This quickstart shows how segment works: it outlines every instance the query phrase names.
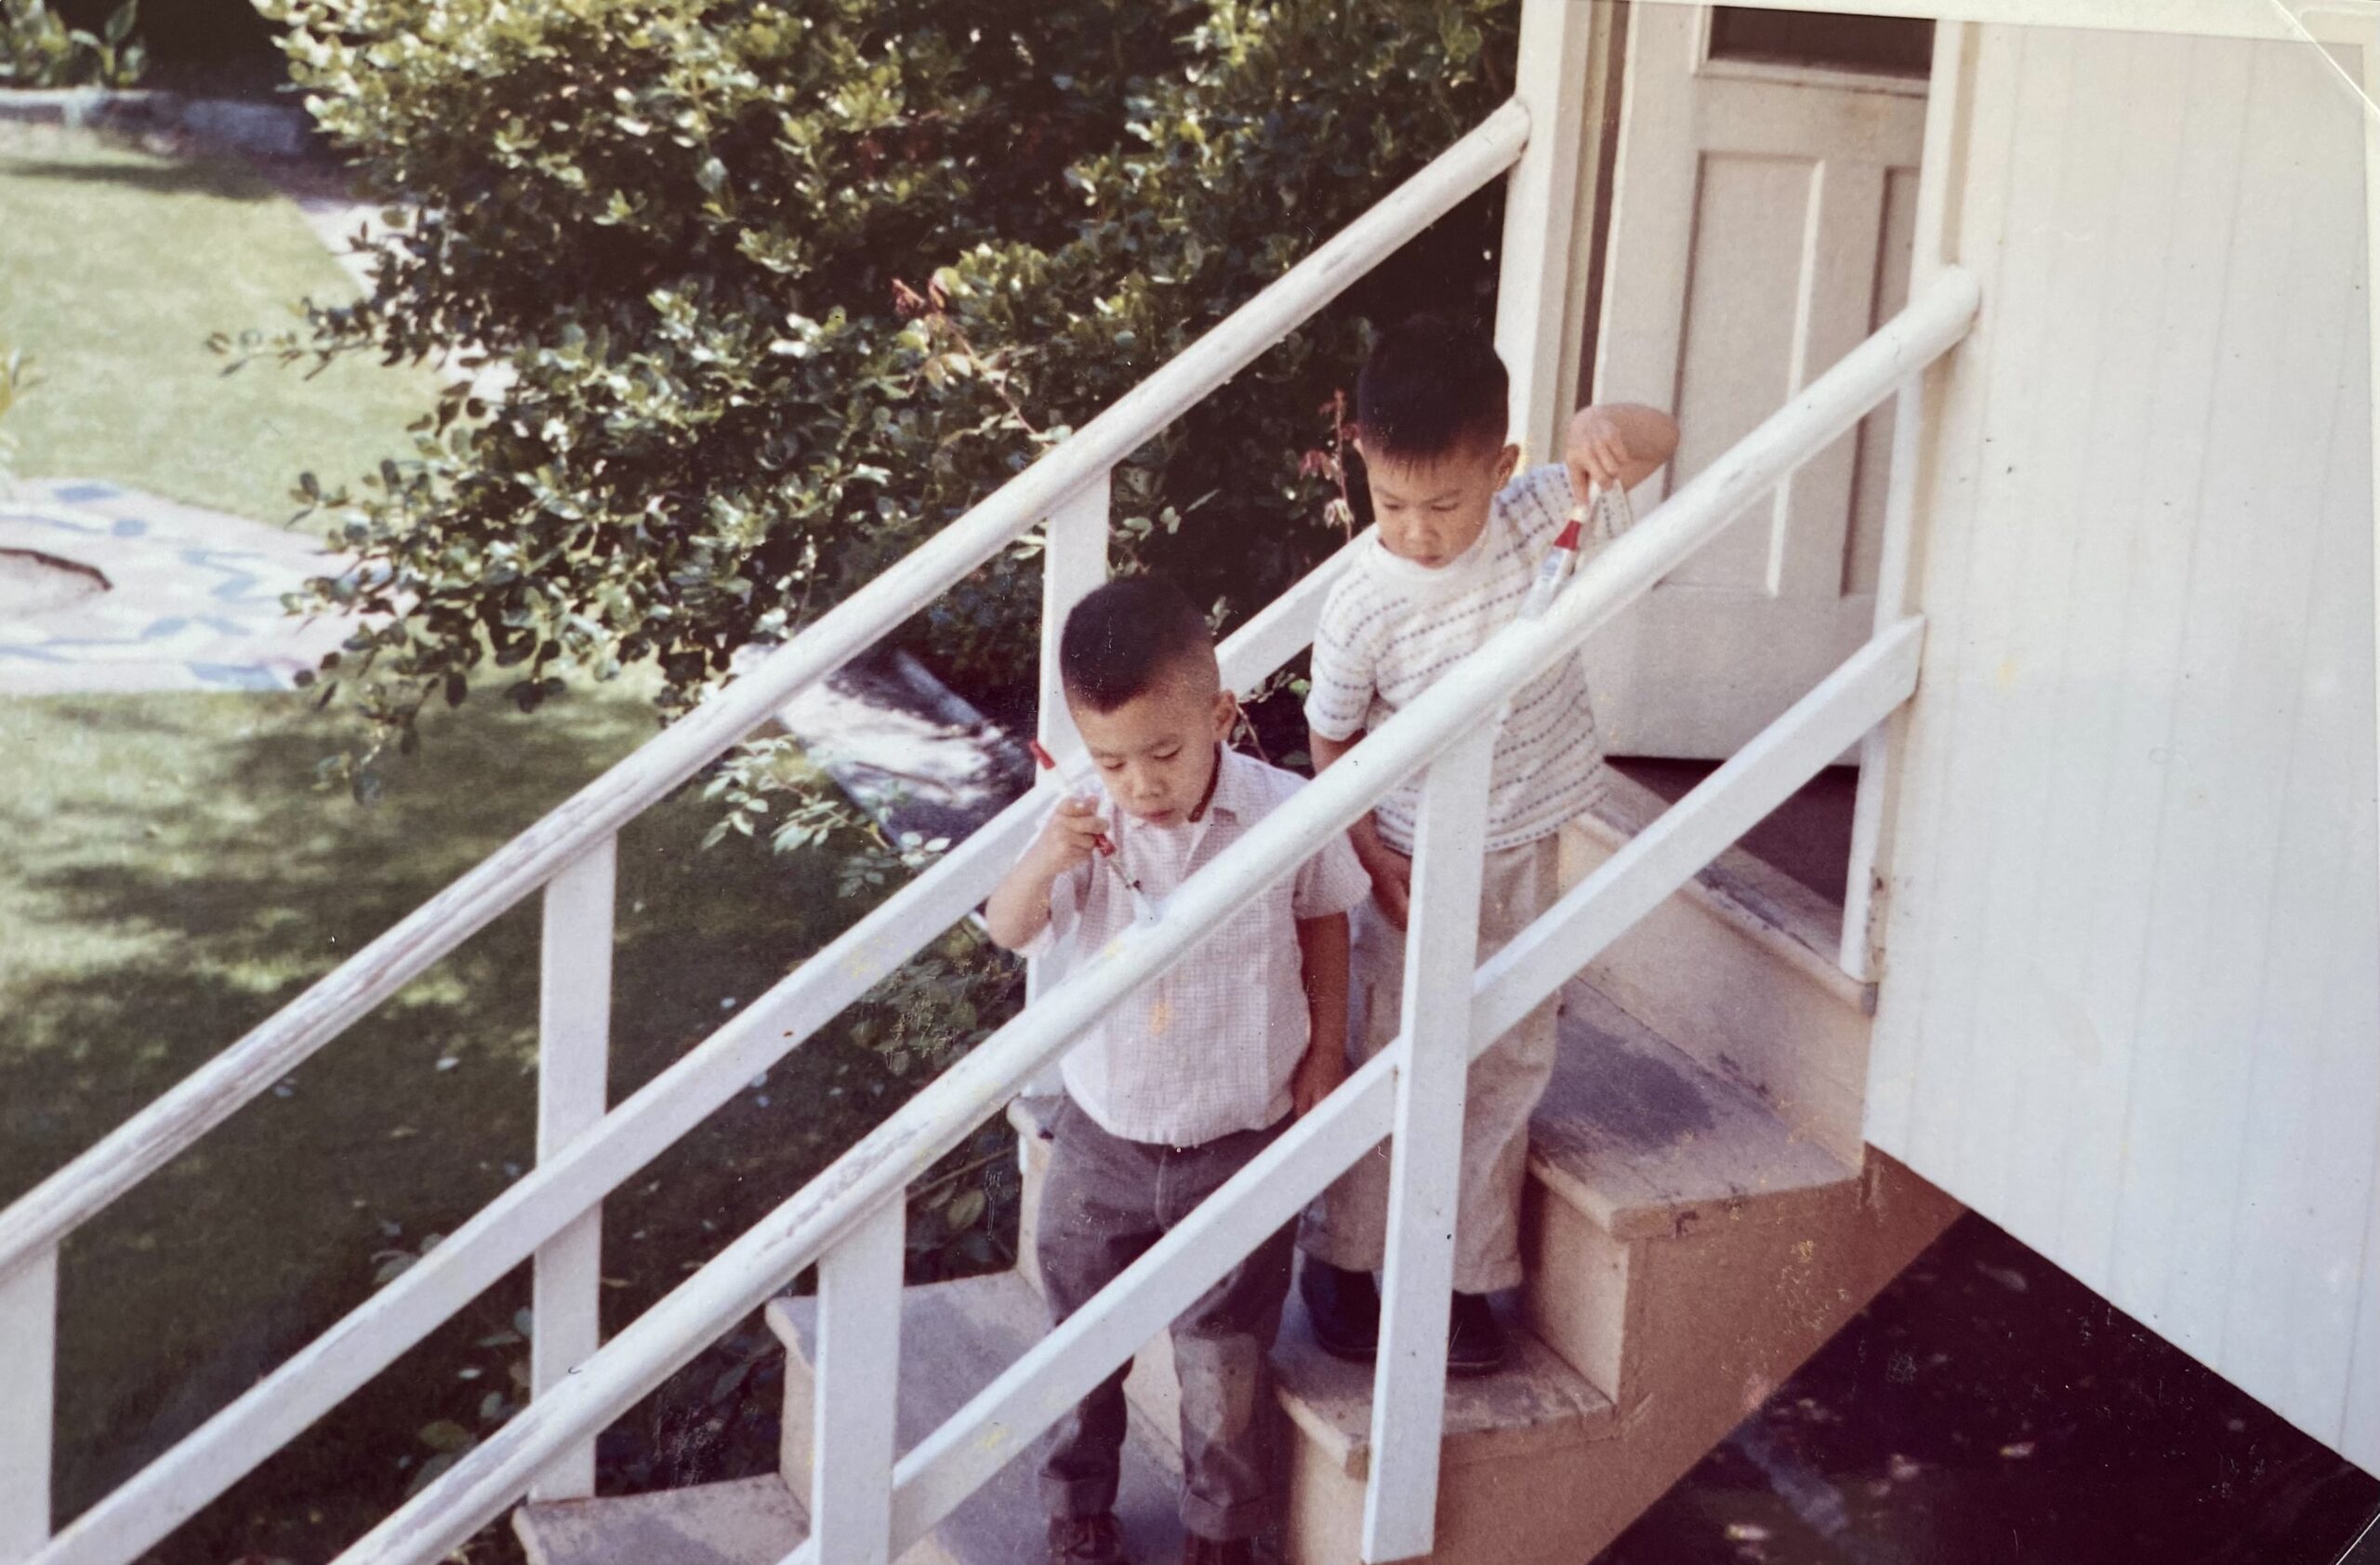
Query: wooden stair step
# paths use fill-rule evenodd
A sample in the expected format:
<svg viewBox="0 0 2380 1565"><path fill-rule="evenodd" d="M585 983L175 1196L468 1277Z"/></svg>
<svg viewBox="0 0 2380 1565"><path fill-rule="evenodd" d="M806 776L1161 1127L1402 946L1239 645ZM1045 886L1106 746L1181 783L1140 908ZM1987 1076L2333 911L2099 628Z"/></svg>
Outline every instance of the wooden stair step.
<svg viewBox="0 0 2380 1565"><path fill-rule="evenodd" d="M919 1442L1049 1333L1049 1319L1038 1293L1014 1271L913 1287L904 1290L895 1444L904 1452ZM1036 1476L1043 1439L1021 1442L1021 1453L903 1558L911 1564L1004 1565L1041 1557L1046 1523ZM1162 1454L1137 1439L1126 1440L1117 1511L1130 1557L1151 1562L1172 1558L1182 1546L1174 1478ZM816 1308L814 1296L773 1299L764 1314L787 1352L782 1470L785 1483L806 1493L810 1473Z"/></svg>
<svg viewBox="0 0 2380 1565"><path fill-rule="evenodd" d="M1594 959L1585 973L1608 997L1713 1073L1754 1090L1778 1115L1849 1166L1862 1158L1861 1124L1874 988L1845 975L1838 965L1842 908L1739 847L1728 849ZM1658 794L1617 772L1602 802L1562 832L1562 884L1570 887L1623 849L1669 807Z"/></svg>
<svg viewBox="0 0 2380 1565"><path fill-rule="evenodd" d="M802 1505L780 1477L768 1476L622 1497L601 1497L525 1505L514 1512L514 1528L530 1565L776 1565L807 1537L807 1519Z"/></svg>
<svg viewBox="0 0 2380 1565"><path fill-rule="evenodd" d="M1573 979L1564 989L1555 1074L1531 1122L1530 1168L1535 1178L1620 1240L1677 1234L1724 1214L1739 1219L1790 1220L1858 1175L1747 1090L1715 1076L1584 979Z"/></svg>
<svg viewBox="0 0 2380 1565"><path fill-rule="evenodd" d="M1838 959L1844 908L1739 844L1724 850L1688 882L1686 893L1799 948L1789 955L1831 986L1847 1005L1865 1009L1873 1003L1871 988L1841 971ZM1579 824L1615 844L1638 835L1670 807L1671 801L1615 768L1605 794Z"/></svg>
<svg viewBox="0 0 2380 1565"><path fill-rule="evenodd" d="M1442 1462L1461 1466L1603 1439L1617 1430L1612 1401L1541 1342L1515 1324L1511 1331L1512 1362L1497 1374L1449 1379L1444 1411ZM1359 1479L1368 1474L1373 1365L1333 1359L1316 1344L1301 1303L1292 1296L1273 1357L1280 1402L1301 1433L1344 1475Z"/></svg>
<svg viewBox="0 0 2380 1565"><path fill-rule="evenodd" d="M1445 1461L1460 1464L1509 1452L1603 1438L1611 1428L1612 1406L1608 1399L1550 1348L1514 1323L1514 1365L1497 1375L1450 1381L1445 1421ZM1359 1478L1368 1467L1371 1367L1333 1359L1316 1345L1300 1299L1292 1289L1272 1358L1279 1401L1293 1424L1339 1471ZM1178 1462L1178 1391L1169 1339L1162 1333L1137 1356L1128 1386L1144 1435ZM1028 1210L1033 1205L1048 1145L1039 1136L1055 1102L1045 1098L1019 1098L1009 1109L1025 1148Z"/></svg>

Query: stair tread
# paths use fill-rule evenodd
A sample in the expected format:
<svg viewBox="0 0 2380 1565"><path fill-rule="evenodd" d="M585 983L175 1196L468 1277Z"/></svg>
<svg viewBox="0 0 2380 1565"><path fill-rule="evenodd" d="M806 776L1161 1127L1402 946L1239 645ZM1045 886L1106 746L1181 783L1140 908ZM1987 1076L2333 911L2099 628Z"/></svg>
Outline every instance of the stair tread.
<svg viewBox="0 0 2380 1565"><path fill-rule="evenodd" d="M1019 1274L1012 1272L905 1288L895 1442L904 1452L925 1438L1049 1333L1049 1320L1039 1297ZM933 1539L904 1558L1001 1565L1040 1555L1046 1522L1036 1471L1042 1441L1022 1441L1019 1455L945 1520ZM1174 1481L1157 1455L1128 1439L1117 1510L1131 1557L1148 1560L1170 1559L1182 1546ZM766 1318L796 1365L813 1361L815 1297L779 1297L767 1306Z"/></svg>
<svg viewBox="0 0 2380 1565"><path fill-rule="evenodd" d="M1449 1379L1443 1418L1443 1460L1451 1466L1563 1444L1580 1444L1616 1433L1616 1411L1610 1399L1536 1337L1514 1324L1509 1327L1513 1359L1508 1368L1492 1375ZM1331 1358L1316 1344L1302 1304L1292 1293L1272 1357L1281 1400L1290 1418L1352 1478L1368 1473L1374 1366Z"/></svg>
<svg viewBox="0 0 2380 1565"><path fill-rule="evenodd" d="M1726 1214L1783 1216L1858 1176L1816 1142L1796 1132L1751 1093L1711 1073L1581 978L1566 985L1555 1071L1531 1122L1530 1170L1540 1180L1621 1240L1680 1232L1691 1222Z"/></svg>
<svg viewBox="0 0 2380 1565"><path fill-rule="evenodd" d="M805 1539L808 1522L800 1503L777 1476L768 1476L620 1497L600 1497L525 1505L515 1512L514 1527L532 1565L775 1565Z"/></svg>
<svg viewBox="0 0 2380 1565"><path fill-rule="evenodd" d="M1683 894L1701 900L1771 947L1857 1011L1872 1012L1872 988L1843 972L1838 960L1844 908L1748 851L1739 843L1725 850L1689 880ZM1671 807L1671 802L1637 780L1613 769L1606 794L1575 824L1615 850L1645 830Z"/></svg>

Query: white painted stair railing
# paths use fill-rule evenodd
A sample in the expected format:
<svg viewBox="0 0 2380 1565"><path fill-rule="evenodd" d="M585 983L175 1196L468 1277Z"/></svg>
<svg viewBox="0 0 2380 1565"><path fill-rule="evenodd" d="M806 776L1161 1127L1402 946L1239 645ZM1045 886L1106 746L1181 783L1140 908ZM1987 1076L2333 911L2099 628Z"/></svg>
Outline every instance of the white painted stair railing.
<svg viewBox="0 0 2380 1565"><path fill-rule="evenodd" d="M1972 277L1950 269L1929 280L1910 307L1593 561L1546 617L1509 628L1176 891L1156 924L1131 930L957 1064L845 1155L342 1557L342 1565L428 1565L503 1512L556 1457L602 1428L810 1265L820 1276L811 1533L788 1565L883 1565L919 1539L1237 1261L1386 1134L1397 1137L1363 1549L1368 1560L1407 1558L1429 1551L1435 1520L1454 1168L1467 1060L1914 693L1923 622L1899 618L1485 965L1472 971L1490 730L1478 719L1582 640L1802 461L1823 447L1964 335L1978 301ZM1426 777L1416 862L1404 1034L919 1446L895 1460L892 1423L897 1372L905 1189L1001 1107L1112 1004L1164 969L1244 904L1417 772Z"/></svg>
<svg viewBox="0 0 2380 1565"><path fill-rule="evenodd" d="M596 1239L602 1197L985 898L1031 832L1038 802L1016 803L617 1108L602 1109L615 830L768 716L1045 518L1050 522L1044 710L1055 709L1050 646L1064 610L1104 574L1107 475L1114 463L1288 333L1406 239L1514 163L1527 138L1527 114L1512 104L1031 469L423 908L0 1218L0 1565L126 1565L527 1256L536 1261L532 1404L340 1558L416 1565L439 1558L523 1495L588 1493L594 1435L803 1268L820 1267L818 1440L807 1559L869 1565L896 1556L1384 1134L1398 1140L1365 1555L1378 1560L1426 1552L1434 1521L1450 1210L1465 1059L1907 698L1916 683L1919 624L1897 622L1486 966L1471 973L1489 733L1477 721L1963 336L1977 306L1971 279L1944 271L1896 319L1600 556L1544 619L1510 629L1180 890L1157 925L1132 932L988 1040L614 1340L595 1348ZM416 1266L58 1534L47 1536L57 1246L82 1223L489 921L542 885L547 893L539 1164ZM1046 1068L1083 1028L1407 777L1426 775L1404 1036L1057 1333L896 1465L891 1425L906 1187ZM1225 682L1246 690L1302 648L1344 554L1317 569L1224 643Z"/></svg>
<svg viewBox="0 0 2380 1565"><path fill-rule="evenodd" d="M1051 452L377 939L281 1011L0 1214L0 1565L126 1565L524 1260L534 1258L533 1398L551 1390L596 1345L602 1199L983 900L1028 838L1036 804L1014 805L618 1107L603 1113L615 835L621 827L935 598L1046 521L1051 624L1104 575L1111 468L1272 347L1416 234L1516 163L1528 139L1528 113L1511 102ZM52 1538L50 1479L59 1247L70 1235L496 918L543 889L547 922L541 985L538 1164L404 1273ZM1223 647L1226 680L1248 690L1297 653L1338 564L1318 568ZM555 1452L535 1487L546 1496L591 1492L591 1442ZM1045 694L1054 688L1054 661L1044 644Z"/></svg>

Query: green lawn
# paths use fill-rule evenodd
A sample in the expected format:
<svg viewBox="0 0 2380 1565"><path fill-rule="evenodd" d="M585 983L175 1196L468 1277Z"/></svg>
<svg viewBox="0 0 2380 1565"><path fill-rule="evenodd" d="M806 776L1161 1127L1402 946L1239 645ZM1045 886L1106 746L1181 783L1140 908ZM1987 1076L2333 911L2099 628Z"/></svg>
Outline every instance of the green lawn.
<svg viewBox="0 0 2380 1565"><path fill-rule="evenodd" d="M169 497L278 524L296 511L288 493L302 470L343 482L413 449L403 426L433 403L437 384L426 371L345 361L310 380L302 369L258 363L231 376L205 344L210 332L289 327L292 303L310 294L342 298L353 285L292 206L242 164L218 160L178 162L58 131L0 126L0 340L33 356L43 380L8 417L23 477L95 476L135 484Z"/></svg>
<svg viewBox="0 0 2380 1565"><path fill-rule="evenodd" d="M0 1204L12 1200L285 1002L654 731L648 699L624 685L583 689L529 719L483 696L429 721L421 755L390 766L386 797L370 810L314 786L315 766L339 736L298 696L170 695L0 701ZM532 1161L538 915L534 899L483 932L69 1242L62 1279L58 1493L60 1519L76 1513L368 1294L390 1264L458 1224ZM355 363L311 380L265 365L226 378L201 341L208 331L274 322L298 294L346 283L289 206L236 165L172 162L62 133L0 130L0 338L36 353L46 379L10 417L24 473L96 477L275 521L294 472L353 473L406 446L401 426L431 392L427 376ZM620 856L612 1093L623 1097L856 916L822 855L776 858L740 837L700 849L714 808L692 798L659 806L624 833ZM528 1290L517 1274L189 1526L153 1558L175 1565L326 1558L390 1509L433 1448L416 1434L447 1420L477 1434L501 1415L523 1349L507 1332ZM629 1184L606 1206L605 1311L616 1325L783 1199L906 1091L874 1054L833 1028ZM508 1531L473 1558L503 1558Z"/></svg>
<svg viewBox="0 0 2380 1565"><path fill-rule="evenodd" d="M14 1197L297 994L649 732L649 711L632 699L577 700L527 719L492 706L443 715L372 810L312 785L325 731L297 696L170 696L0 702L0 827L12 845L0 882L0 1202ZM61 1312L60 1502L77 1509L367 1294L388 1255L454 1227L533 1161L537 935L534 901L491 926L126 1200L68 1248ZM851 911L836 905L833 866L813 855L774 858L740 838L701 849L711 808L689 798L651 812L624 835L620 855L613 1089L630 1092L816 947ZM608 1212L606 1271L621 1308L645 1304L802 1181L880 1111L875 1058L834 1030L813 1042L624 1192ZM295 1499L333 1514L305 1537L350 1534L403 1490L400 1458L427 1458L412 1432L442 1417L471 1427L520 1350L483 1343L527 1297L509 1285L259 1479L168 1556L193 1560L235 1557L288 1527Z"/></svg>

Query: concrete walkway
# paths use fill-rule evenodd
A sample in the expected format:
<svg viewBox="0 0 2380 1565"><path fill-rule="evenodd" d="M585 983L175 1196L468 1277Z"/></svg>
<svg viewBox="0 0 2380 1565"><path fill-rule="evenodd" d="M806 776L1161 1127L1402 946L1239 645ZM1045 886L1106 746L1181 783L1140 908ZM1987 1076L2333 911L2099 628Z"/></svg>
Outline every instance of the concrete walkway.
<svg viewBox="0 0 2380 1565"><path fill-rule="evenodd" d="M24 481L0 495L0 696L171 690L284 689L353 631L350 618L291 617L282 602L311 577L338 573L351 564L310 535L179 504L100 481Z"/></svg>

